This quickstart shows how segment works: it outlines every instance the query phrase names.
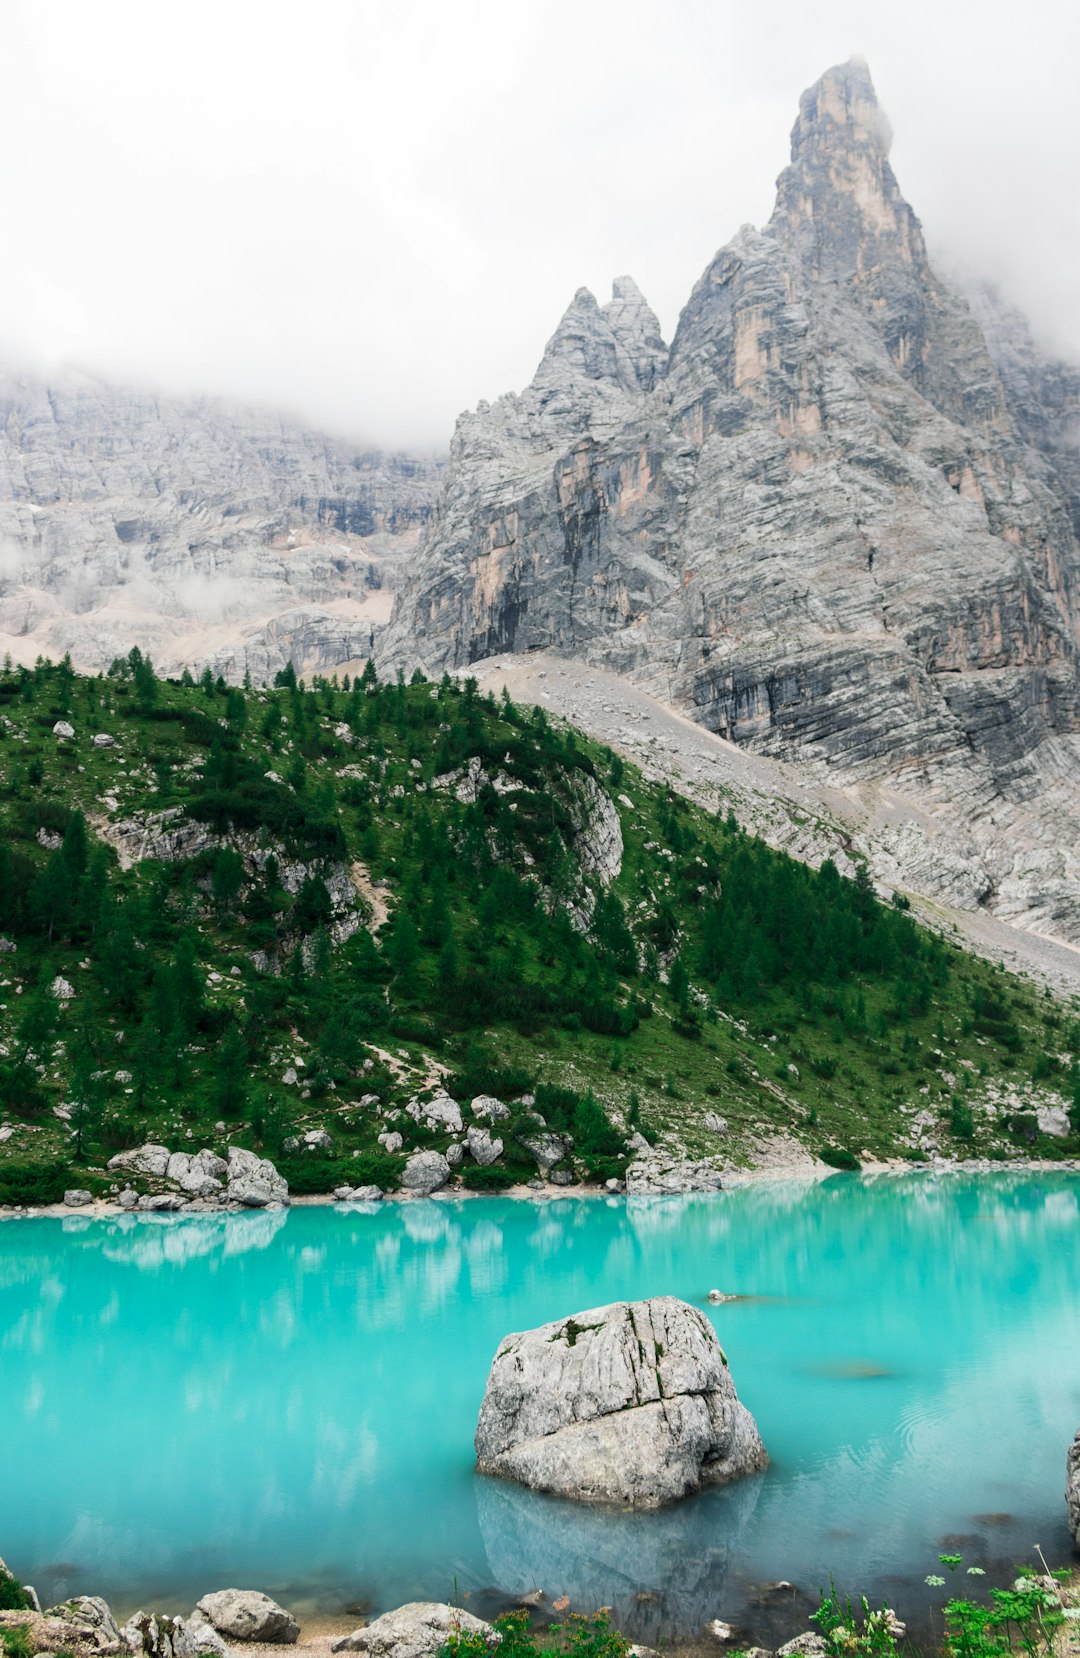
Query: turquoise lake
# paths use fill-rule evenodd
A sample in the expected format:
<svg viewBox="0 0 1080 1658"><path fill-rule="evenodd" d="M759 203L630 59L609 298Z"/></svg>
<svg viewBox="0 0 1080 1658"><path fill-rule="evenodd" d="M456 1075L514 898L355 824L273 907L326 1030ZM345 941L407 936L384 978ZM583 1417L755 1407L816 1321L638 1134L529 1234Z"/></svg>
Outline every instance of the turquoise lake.
<svg viewBox="0 0 1080 1658"><path fill-rule="evenodd" d="M137 1604L186 1611L201 1592L232 1584L262 1588L303 1611L454 1597L482 1612L537 1586L584 1609L607 1604L642 1638L690 1632L715 1615L745 1624L758 1638L805 1625L806 1601L762 1591L769 1580L790 1579L813 1600L827 1577L919 1616L939 1551L954 1550L992 1573L1042 1547L1053 1565L1070 1558L1063 1500L1065 1448L1080 1423L1080 1179L1002 1173L992 1176L834 1177L819 1185L765 1184L703 1198L437 1201L193 1217L31 1218L0 1224L0 1554L45 1597L93 1590L127 1613ZM766 1474L655 1514L626 1515L571 1505L473 1475L472 1436L489 1364L503 1334L617 1299L673 1294L701 1306L711 1286L747 1299L708 1308L773 1461Z"/></svg>

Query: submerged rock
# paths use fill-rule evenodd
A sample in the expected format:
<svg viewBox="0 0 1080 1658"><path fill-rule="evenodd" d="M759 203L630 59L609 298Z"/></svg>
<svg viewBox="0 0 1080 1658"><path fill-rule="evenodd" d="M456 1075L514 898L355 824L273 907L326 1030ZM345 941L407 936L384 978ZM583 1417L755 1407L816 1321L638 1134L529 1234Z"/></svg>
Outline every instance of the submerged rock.
<svg viewBox="0 0 1080 1658"><path fill-rule="evenodd" d="M710 1323L700 1312L673 1297L604 1306L503 1339L492 1363L475 1437L478 1470L577 1500L653 1508L765 1467L767 1457L751 1415L738 1400L725 1357Z"/></svg>
<svg viewBox="0 0 1080 1658"><path fill-rule="evenodd" d="M1075 1550L1080 1553L1080 1430L1078 1430L1067 1456L1066 1496L1068 1512L1069 1529L1073 1537Z"/></svg>
<svg viewBox="0 0 1080 1658"><path fill-rule="evenodd" d="M201 1615L218 1631L237 1640L291 1644L299 1638L300 1626L288 1611L262 1592L230 1588L208 1594L200 1599L195 1608L195 1616Z"/></svg>
<svg viewBox="0 0 1080 1658"><path fill-rule="evenodd" d="M369 1653L374 1658L435 1658L453 1631L482 1638L492 1647L498 1644L499 1637L491 1625L459 1608L440 1603L410 1603L376 1619L370 1624L331 1644L331 1652L356 1651Z"/></svg>

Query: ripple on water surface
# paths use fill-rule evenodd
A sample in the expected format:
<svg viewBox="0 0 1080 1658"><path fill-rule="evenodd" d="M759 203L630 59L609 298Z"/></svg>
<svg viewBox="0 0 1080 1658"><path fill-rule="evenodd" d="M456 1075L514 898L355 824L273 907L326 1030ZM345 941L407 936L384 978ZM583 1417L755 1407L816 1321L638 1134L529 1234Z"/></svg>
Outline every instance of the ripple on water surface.
<svg viewBox="0 0 1080 1658"><path fill-rule="evenodd" d="M1029 1556L1034 1542L1064 1557L1063 1457L1080 1417L1080 1327L1075 1308L1080 1242L1076 1177L1008 1175L766 1185L695 1199L418 1202L369 1210L305 1208L286 1214L15 1221L0 1227L0 1408L6 1465L0 1488L0 1537L7 1560L50 1597L96 1589L128 1609L136 1600L180 1609L206 1590L239 1582L330 1611L468 1594L478 1608L538 1587L583 1607L610 1604L642 1639L692 1631L719 1614L771 1638L806 1621L800 1595L761 1587L784 1578L811 1595L831 1574L850 1589L886 1594L916 1615L945 1538L965 1538L964 1555L986 1568ZM765 1474L655 1514L620 1514L568 1504L473 1475L471 1441L489 1363L501 1335L611 1300L669 1293L702 1305L712 1284L737 1298L706 1308L727 1348L740 1395L754 1412L773 1461Z"/></svg>

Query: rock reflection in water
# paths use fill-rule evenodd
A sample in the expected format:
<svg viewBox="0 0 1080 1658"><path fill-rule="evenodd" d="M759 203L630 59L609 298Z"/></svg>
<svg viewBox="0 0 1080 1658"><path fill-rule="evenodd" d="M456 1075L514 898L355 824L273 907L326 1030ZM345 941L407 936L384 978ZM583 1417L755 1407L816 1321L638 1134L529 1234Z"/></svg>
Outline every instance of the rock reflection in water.
<svg viewBox="0 0 1080 1658"><path fill-rule="evenodd" d="M692 1634L720 1612L738 1541L756 1507L764 1476L756 1475L658 1511L634 1512L581 1504L532 1492L509 1482L477 1475L475 1486L478 1521L492 1577L502 1592L515 1597L540 1587L550 1603L565 1594L576 1611L610 1607L614 1621L637 1641L652 1645L662 1637Z"/></svg>

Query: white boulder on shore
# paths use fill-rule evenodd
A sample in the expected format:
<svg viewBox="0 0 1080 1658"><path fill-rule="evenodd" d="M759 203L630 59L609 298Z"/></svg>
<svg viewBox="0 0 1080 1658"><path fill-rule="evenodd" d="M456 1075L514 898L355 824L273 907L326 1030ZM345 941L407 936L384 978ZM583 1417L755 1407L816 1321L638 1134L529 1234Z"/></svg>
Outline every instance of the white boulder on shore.
<svg viewBox="0 0 1080 1658"><path fill-rule="evenodd" d="M1075 1550L1080 1554L1080 1431L1079 1429L1067 1453L1066 1496L1069 1528L1072 1535Z"/></svg>
<svg viewBox="0 0 1080 1658"><path fill-rule="evenodd" d="M422 1150L413 1153L408 1159L401 1177L402 1190L420 1195L429 1195L445 1186L450 1178L451 1170L448 1161L441 1153L431 1150Z"/></svg>
<svg viewBox="0 0 1080 1658"><path fill-rule="evenodd" d="M612 1304L504 1338L493 1360L474 1438L478 1470L579 1501L655 1509L709 1485L724 1483L762 1469L769 1461L751 1414L738 1400L728 1365L712 1326L700 1311L671 1296Z"/></svg>
<svg viewBox="0 0 1080 1658"><path fill-rule="evenodd" d="M300 1625L290 1613L262 1592L230 1588L206 1594L197 1603L192 1619L205 1619L220 1633L238 1641L283 1644L294 1644L300 1635Z"/></svg>
<svg viewBox="0 0 1080 1658"><path fill-rule="evenodd" d="M625 1179L627 1196L649 1196L715 1192L722 1189L722 1176L713 1163L707 1159L696 1161L666 1154L646 1146L644 1150L634 1147L638 1153L627 1167Z"/></svg>
<svg viewBox="0 0 1080 1658"><path fill-rule="evenodd" d="M180 1192L159 1193L137 1200L139 1209L164 1210L183 1208L193 1198L205 1201L237 1204L243 1207L264 1207L289 1204L288 1183L271 1161L241 1147L229 1146L227 1161L205 1147L195 1153L171 1152L167 1146L149 1143L117 1154L108 1161L107 1171L141 1174L154 1178L169 1179Z"/></svg>
<svg viewBox="0 0 1080 1658"><path fill-rule="evenodd" d="M365 1652L376 1658L435 1658L452 1632L483 1637L489 1646L496 1647L500 1638L491 1625L461 1609L442 1603L409 1603L374 1620L366 1626L330 1644L332 1652Z"/></svg>

